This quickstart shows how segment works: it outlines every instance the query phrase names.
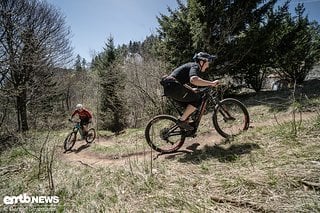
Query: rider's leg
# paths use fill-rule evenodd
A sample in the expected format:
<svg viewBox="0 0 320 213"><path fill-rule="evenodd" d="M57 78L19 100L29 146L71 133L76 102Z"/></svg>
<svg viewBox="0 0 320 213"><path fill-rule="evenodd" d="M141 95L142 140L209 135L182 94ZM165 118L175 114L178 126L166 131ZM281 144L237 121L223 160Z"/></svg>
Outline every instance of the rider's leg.
<svg viewBox="0 0 320 213"><path fill-rule="evenodd" d="M189 117L197 108L190 104L188 104L181 117L180 118L181 121L186 121Z"/></svg>
<svg viewBox="0 0 320 213"><path fill-rule="evenodd" d="M184 111L180 118L178 119L177 124L182 128L188 130L193 130L194 128L188 124L187 120L191 114L195 111L196 111L198 104L194 104L201 101L201 97L197 94L178 83L175 83L171 82L171 83L165 86L164 85L166 95L181 103L183 103L183 105L187 104L187 106Z"/></svg>
<svg viewBox="0 0 320 213"><path fill-rule="evenodd" d="M82 126L83 134L85 137L87 135L88 131L88 124Z"/></svg>
<svg viewBox="0 0 320 213"><path fill-rule="evenodd" d="M184 129L190 131L188 130L192 130L195 128L190 125L189 126L188 119L188 118L197 108L190 104L188 104L188 105L180 118L178 119L177 124L180 127Z"/></svg>

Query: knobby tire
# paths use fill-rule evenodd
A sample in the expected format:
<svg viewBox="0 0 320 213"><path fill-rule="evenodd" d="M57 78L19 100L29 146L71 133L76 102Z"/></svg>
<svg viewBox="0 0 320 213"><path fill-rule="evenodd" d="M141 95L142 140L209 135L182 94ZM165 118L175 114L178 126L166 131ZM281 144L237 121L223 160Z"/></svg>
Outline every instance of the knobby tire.
<svg viewBox="0 0 320 213"><path fill-rule="evenodd" d="M87 136L85 139L87 143L91 143L95 140L96 136L96 132L94 128L90 128L88 131Z"/></svg>
<svg viewBox="0 0 320 213"><path fill-rule="evenodd" d="M67 137L64 142L64 150L66 151L70 151L73 147L76 141L76 136L77 132L71 132Z"/></svg>
<svg viewBox="0 0 320 213"><path fill-rule="evenodd" d="M183 144L185 140L185 137L181 128L176 125L177 119L176 117L169 115L158 115L149 121L146 127L145 132L145 137L147 142L152 149L163 154L168 153L172 153L178 150Z"/></svg>
<svg viewBox="0 0 320 213"><path fill-rule="evenodd" d="M226 138L228 138L239 134L243 131L247 130L249 127L250 120L248 111L244 104L237 100L232 98L228 98L221 101L220 102L215 108L212 118L214 126L217 132L222 136Z"/></svg>

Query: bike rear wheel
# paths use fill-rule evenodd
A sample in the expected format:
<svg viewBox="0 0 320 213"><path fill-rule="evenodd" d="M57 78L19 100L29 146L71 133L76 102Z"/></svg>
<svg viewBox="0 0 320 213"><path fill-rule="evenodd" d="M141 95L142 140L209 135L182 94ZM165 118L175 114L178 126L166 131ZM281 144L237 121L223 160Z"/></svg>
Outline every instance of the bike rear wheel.
<svg viewBox="0 0 320 213"><path fill-rule="evenodd" d="M67 137L64 142L64 150L66 151L70 151L73 147L76 141L76 136L77 132L71 132Z"/></svg>
<svg viewBox="0 0 320 213"><path fill-rule="evenodd" d="M159 115L150 120L146 127L145 132L145 137L147 142L151 148L158 152L163 153L171 153L177 151L183 144L185 140L184 131L176 124L177 120L174 116L166 115Z"/></svg>
<svg viewBox="0 0 320 213"><path fill-rule="evenodd" d="M240 134L243 131L248 129L250 120L249 118L249 114L244 104L237 100L232 98L229 98L222 100L215 108L212 119L213 119L213 123L215 128L220 135L226 138Z"/></svg>
<svg viewBox="0 0 320 213"><path fill-rule="evenodd" d="M87 143L91 143L95 140L96 136L96 132L94 128L90 128L87 133L87 135L85 139Z"/></svg>

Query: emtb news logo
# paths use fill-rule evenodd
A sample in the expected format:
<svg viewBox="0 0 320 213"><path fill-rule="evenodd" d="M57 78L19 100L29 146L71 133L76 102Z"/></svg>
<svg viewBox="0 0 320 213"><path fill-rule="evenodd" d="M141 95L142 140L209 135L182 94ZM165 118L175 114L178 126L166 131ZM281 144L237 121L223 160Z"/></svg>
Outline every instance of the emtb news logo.
<svg viewBox="0 0 320 213"><path fill-rule="evenodd" d="M59 197L57 196L29 196L25 193L17 196L5 196L3 199L3 203L6 205L11 205L19 203L26 204L34 203L39 204L58 204L59 202Z"/></svg>

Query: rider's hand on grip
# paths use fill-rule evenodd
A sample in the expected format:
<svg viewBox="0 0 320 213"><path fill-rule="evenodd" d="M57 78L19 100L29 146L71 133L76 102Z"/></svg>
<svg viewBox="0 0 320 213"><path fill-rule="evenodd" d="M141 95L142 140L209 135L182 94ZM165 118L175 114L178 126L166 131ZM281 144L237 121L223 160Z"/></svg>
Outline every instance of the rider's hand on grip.
<svg viewBox="0 0 320 213"><path fill-rule="evenodd" d="M220 81L219 80L215 80L214 82L213 80L211 86L214 87L218 86L220 83Z"/></svg>

